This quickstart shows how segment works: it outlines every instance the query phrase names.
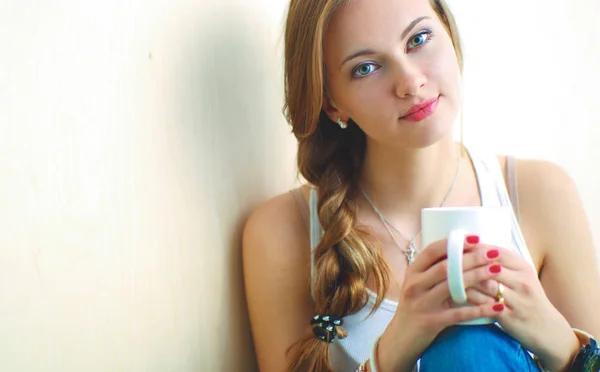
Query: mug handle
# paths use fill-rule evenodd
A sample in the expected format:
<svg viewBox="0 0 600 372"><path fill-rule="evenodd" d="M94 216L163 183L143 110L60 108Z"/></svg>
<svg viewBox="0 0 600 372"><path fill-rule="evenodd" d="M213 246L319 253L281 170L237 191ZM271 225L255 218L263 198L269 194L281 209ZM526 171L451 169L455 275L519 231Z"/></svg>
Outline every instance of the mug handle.
<svg viewBox="0 0 600 372"><path fill-rule="evenodd" d="M459 229L450 231L447 241L447 277L451 298L458 305L464 305L468 303L464 284L463 273L463 259L464 243L467 235L466 231Z"/></svg>

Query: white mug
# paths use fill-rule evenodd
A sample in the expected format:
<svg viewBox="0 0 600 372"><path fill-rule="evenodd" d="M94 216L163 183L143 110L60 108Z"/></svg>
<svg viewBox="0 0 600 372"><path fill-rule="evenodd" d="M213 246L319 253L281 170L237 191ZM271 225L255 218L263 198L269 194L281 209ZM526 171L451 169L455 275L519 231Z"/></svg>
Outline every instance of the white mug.
<svg viewBox="0 0 600 372"><path fill-rule="evenodd" d="M463 251L466 235L478 235L481 243L489 244L504 247L509 247L511 240L511 212L510 207L498 206L485 206L483 207L450 207L426 208L422 210L421 215L423 248L438 240L447 239L447 267L448 283L451 297L456 306L471 306L467 300L463 278ZM489 324L494 322L494 318L481 318L459 323L463 325L470 325Z"/></svg>

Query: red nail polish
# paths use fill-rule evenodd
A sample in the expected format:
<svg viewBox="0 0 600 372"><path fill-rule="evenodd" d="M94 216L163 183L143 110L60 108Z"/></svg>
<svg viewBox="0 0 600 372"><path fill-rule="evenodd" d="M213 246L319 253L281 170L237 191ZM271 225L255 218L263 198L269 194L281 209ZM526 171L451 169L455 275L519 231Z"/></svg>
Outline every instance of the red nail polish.
<svg viewBox="0 0 600 372"><path fill-rule="evenodd" d="M497 312L500 312L504 310L504 304L497 304L495 305L494 305L492 309Z"/></svg>
<svg viewBox="0 0 600 372"><path fill-rule="evenodd" d="M479 243L480 239L479 236L475 235L471 235L466 237L466 242L470 244L475 244Z"/></svg>
<svg viewBox="0 0 600 372"><path fill-rule="evenodd" d="M489 271L494 274L500 273L501 271L501 265L495 264L497 265L494 265L490 266Z"/></svg>
<svg viewBox="0 0 600 372"><path fill-rule="evenodd" d="M489 250L486 254L487 258L491 259L495 258L499 256L499 250L495 249L493 250Z"/></svg>

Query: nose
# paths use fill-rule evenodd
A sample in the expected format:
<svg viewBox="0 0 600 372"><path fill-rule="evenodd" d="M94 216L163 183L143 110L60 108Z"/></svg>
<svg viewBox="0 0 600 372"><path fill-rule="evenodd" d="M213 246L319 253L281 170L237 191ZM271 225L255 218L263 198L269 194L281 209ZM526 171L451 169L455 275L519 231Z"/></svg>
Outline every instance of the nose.
<svg viewBox="0 0 600 372"><path fill-rule="evenodd" d="M427 84L427 77L418 66L413 63L409 63L408 60L401 64L398 64L395 74L396 73L394 90L396 95L401 98L404 98L417 95L421 89Z"/></svg>

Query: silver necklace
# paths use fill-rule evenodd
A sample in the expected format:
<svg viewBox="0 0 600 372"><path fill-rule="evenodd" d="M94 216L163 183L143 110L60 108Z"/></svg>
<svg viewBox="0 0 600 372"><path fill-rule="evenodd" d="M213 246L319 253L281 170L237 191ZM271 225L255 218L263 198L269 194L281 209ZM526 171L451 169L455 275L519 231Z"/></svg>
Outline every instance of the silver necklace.
<svg viewBox="0 0 600 372"><path fill-rule="evenodd" d="M422 231L422 229L410 240L405 237L379 210L371 200L365 191L361 188L361 192L374 211L379 217L382 223L396 245L405 254L409 267L413 263L418 252L416 248L415 241L420 235ZM459 154L456 169L453 180L440 206L443 207L453 190L460 170L461 158ZM403 238L409 241L408 247L402 250L402 247L390 229L390 227L395 231Z"/></svg>

